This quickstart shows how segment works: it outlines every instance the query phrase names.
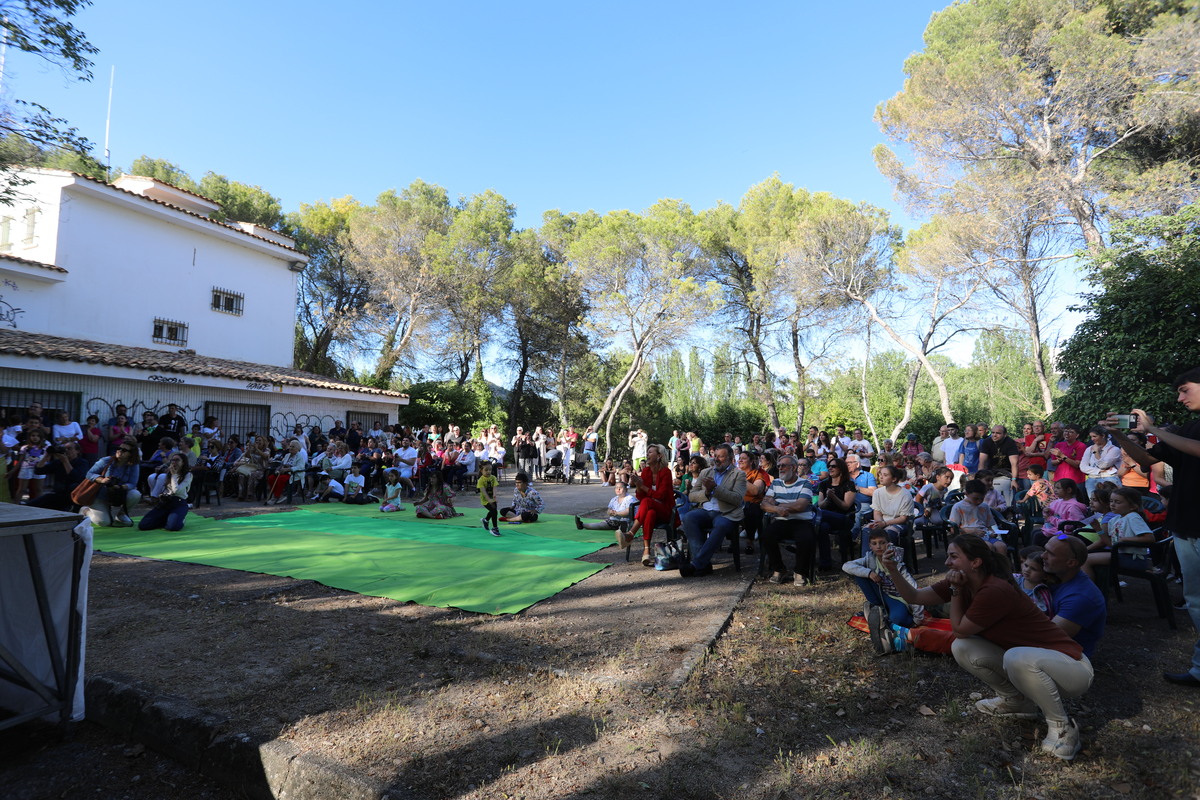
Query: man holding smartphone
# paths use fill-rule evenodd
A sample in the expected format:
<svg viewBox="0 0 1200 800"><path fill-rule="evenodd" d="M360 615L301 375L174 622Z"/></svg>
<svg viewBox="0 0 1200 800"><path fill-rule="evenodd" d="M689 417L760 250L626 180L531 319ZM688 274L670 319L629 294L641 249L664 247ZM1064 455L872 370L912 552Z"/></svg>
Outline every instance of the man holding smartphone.
<svg viewBox="0 0 1200 800"><path fill-rule="evenodd" d="M1143 410L1133 409L1133 430L1156 436L1159 440L1148 452L1118 429L1118 415L1112 413L1100 424L1110 431L1113 441L1137 463L1147 468L1160 460L1174 467L1174 487L1165 522L1165 528L1174 535L1175 549L1180 563L1187 609L1195 626L1200 630L1200 419L1194 419L1178 428L1161 428L1156 426L1152 417ZM1179 375L1172 384L1178 395L1178 400L1189 412L1200 412L1200 366ZM1165 681L1200 689L1200 640L1194 648L1190 669L1181 673L1162 673Z"/></svg>

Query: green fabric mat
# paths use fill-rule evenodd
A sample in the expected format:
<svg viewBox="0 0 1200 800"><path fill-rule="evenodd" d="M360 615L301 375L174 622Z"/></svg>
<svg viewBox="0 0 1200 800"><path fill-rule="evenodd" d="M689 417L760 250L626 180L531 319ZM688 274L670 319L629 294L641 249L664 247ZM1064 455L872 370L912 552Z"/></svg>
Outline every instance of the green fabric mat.
<svg viewBox="0 0 1200 800"><path fill-rule="evenodd" d="M477 523L475 527L467 527L463 521L469 518L458 518L460 525L449 525L442 521L415 520L410 511L406 518L403 511L379 515L380 519L316 513L302 509L293 512L266 514L229 520L228 524L241 528L298 530L312 532L384 537L476 548L494 551L572 559L595 552L604 546L593 542L578 542L532 535L526 532L538 526L532 525L501 525L499 538L493 536Z"/></svg>
<svg viewBox="0 0 1200 800"><path fill-rule="evenodd" d="M304 511L260 515L220 522L189 514L183 531L95 528L95 546L97 550L310 580L344 590L436 607L452 607L488 614L515 613L598 572L605 565L576 561L572 557L602 549L597 543L581 543L516 533L526 526L505 526L502 537L494 537L478 528L436 526L423 521L351 519ZM396 517L405 512L397 512L379 517Z"/></svg>
<svg viewBox="0 0 1200 800"><path fill-rule="evenodd" d="M519 530L534 536L580 542L615 543L614 533L610 530L604 531L576 530L573 516L560 514L540 514L537 523L518 525L500 524L501 532ZM298 507L301 510L344 517L365 518L398 518L406 520L415 520L415 513L411 503L406 503L403 511L383 513L379 511L377 505L356 506L339 503L312 503ZM487 513L475 501L474 505L460 505L458 510L464 512L464 516L441 520L420 520L421 523L480 528L480 518Z"/></svg>

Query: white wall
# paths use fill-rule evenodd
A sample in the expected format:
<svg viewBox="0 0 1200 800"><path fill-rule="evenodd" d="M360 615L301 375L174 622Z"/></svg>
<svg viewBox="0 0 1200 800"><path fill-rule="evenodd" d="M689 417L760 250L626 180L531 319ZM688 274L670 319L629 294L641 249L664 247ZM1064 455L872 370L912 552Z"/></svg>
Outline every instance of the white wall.
<svg viewBox="0 0 1200 800"><path fill-rule="evenodd" d="M34 174L35 184L25 189L40 208L35 246L25 247L23 214L30 201L20 203L6 214L13 217L10 255L57 265L70 272L60 284L6 273L0 292L6 302L24 311L14 319L19 330L165 350L180 350L180 345L154 343L152 336L154 318L176 320L188 324L187 347L202 355L290 367L293 349L296 278L288 263L299 255L238 234L229 234L214 225L138 198L108 188L92 184L65 186L82 180L55 174ZM244 294L244 312L239 316L211 310L211 291L214 286Z"/></svg>

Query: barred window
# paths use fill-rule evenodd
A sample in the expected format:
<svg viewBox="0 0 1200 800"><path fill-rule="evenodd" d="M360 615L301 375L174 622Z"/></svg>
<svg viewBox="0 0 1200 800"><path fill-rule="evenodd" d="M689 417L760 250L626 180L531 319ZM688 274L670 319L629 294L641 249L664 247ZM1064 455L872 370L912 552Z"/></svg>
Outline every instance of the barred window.
<svg viewBox="0 0 1200 800"><path fill-rule="evenodd" d="M154 342L163 344L180 345L186 345L188 340L188 325L183 322L159 318L154 320L152 338Z"/></svg>
<svg viewBox="0 0 1200 800"><path fill-rule="evenodd" d="M213 286L211 309L215 311L242 316L244 303L244 294Z"/></svg>

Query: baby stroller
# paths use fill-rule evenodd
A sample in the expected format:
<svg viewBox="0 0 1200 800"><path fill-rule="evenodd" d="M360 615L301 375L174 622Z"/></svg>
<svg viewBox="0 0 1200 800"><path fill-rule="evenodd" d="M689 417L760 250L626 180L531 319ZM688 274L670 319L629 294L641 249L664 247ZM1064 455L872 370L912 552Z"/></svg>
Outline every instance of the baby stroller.
<svg viewBox="0 0 1200 800"><path fill-rule="evenodd" d="M578 455L573 460L570 467L570 472L567 478L567 484L571 483L577 480L582 483L590 483L589 463L586 457L582 455Z"/></svg>
<svg viewBox="0 0 1200 800"><path fill-rule="evenodd" d="M568 478L563 468L563 457L561 451L555 449L547 453L548 464L543 472L543 482L567 482Z"/></svg>

